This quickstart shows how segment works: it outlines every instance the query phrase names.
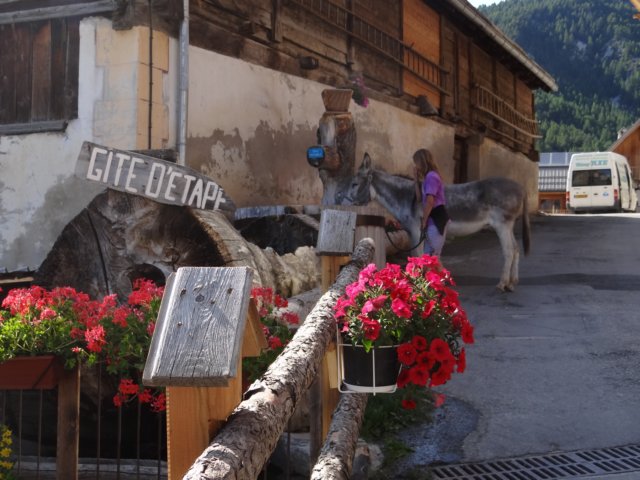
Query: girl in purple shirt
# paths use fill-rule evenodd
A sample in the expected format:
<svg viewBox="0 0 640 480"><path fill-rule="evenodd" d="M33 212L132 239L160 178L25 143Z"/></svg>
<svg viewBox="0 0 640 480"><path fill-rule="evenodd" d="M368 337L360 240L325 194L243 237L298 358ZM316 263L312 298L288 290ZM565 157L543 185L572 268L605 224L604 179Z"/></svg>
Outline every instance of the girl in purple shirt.
<svg viewBox="0 0 640 480"><path fill-rule="evenodd" d="M423 207L422 213L421 228L425 233L424 252L431 255L440 256L446 237L446 229L449 219L445 207L446 203L443 184L436 164L430 151L426 149L419 149L413 156L417 198L421 199Z"/></svg>

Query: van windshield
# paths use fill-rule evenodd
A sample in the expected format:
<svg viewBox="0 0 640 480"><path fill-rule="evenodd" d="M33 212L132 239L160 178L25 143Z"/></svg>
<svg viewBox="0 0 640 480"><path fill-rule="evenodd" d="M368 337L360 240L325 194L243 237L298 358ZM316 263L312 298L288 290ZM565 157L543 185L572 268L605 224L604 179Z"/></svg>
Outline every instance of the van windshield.
<svg viewBox="0 0 640 480"><path fill-rule="evenodd" d="M594 169L592 170L574 170L572 176L572 186L576 187L593 186L599 186L610 185L612 184L611 173L611 169Z"/></svg>

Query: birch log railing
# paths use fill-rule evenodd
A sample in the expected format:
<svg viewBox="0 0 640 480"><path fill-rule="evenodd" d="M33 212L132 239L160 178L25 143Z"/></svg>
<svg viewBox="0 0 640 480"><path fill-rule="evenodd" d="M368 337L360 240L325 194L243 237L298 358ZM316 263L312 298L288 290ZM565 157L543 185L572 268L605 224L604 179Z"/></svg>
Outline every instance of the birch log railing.
<svg viewBox="0 0 640 480"><path fill-rule="evenodd" d="M346 286L356 280L360 270L370 262L374 255L375 246L371 239L362 239L356 246L351 261L340 272L335 282L316 304L291 341L259 380L253 383L245 393L244 398L211 443L195 461L183 479L190 480L253 480L257 478L269 459L297 404L316 377L328 345L335 334L334 305L344 292ZM335 474L328 473L322 478L348 478L350 463L355 451L355 440L352 445L341 447L344 451L336 455L326 443L322 450L320 459L323 463L323 471L336 470ZM334 417L328 439L335 439L335 424L343 417L339 414ZM366 405L366 395L350 394L361 406ZM354 438L352 434L344 438ZM359 424L354 429L359 430Z"/></svg>
<svg viewBox="0 0 640 480"><path fill-rule="evenodd" d="M353 461L368 399L368 394L362 393L342 394L333 416L328 434L317 461L311 473L310 480L346 480L350 478Z"/></svg>

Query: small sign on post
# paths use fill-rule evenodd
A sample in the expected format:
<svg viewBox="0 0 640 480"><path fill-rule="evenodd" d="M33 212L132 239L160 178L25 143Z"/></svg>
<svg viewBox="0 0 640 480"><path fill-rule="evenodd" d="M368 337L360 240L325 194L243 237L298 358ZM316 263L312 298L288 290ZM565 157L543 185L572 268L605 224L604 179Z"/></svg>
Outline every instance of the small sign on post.
<svg viewBox="0 0 640 480"><path fill-rule="evenodd" d="M152 340L148 357L143 374L144 384L162 386L226 386L229 378L237 376L236 368L242 344L251 290L252 271L247 267L224 268L208 267L183 267L169 277Z"/></svg>
<svg viewBox="0 0 640 480"><path fill-rule="evenodd" d="M167 423L169 480L180 479L195 460L209 444L210 440L236 406L241 402L242 392L241 367L242 356L258 356L267 345L256 308L250 298L253 271L246 267L225 268L213 267L183 267L170 276L166 287L143 375L143 384L154 386L167 386Z"/></svg>
<svg viewBox="0 0 640 480"><path fill-rule="evenodd" d="M357 216L355 212L344 210L323 209L321 213L320 225L316 250L317 254L321 256L322 274L322 288L325 292L335 280L341 266L348 262L353 251Z"/></svg>

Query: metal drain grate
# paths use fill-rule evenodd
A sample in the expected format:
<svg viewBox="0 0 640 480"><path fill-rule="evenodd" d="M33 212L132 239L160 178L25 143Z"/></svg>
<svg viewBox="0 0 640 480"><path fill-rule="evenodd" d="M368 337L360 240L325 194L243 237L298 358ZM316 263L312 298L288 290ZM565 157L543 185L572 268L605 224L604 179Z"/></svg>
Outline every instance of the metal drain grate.
<svg viewBox="0 0 640 480"><path fill-rule="evenodd" d="M591 475L603 475L615 473L640 472L640 445L628 445L628 446L570 452L565 452L534 456L528 456L483 462L440 466L430 469L435 480L443 479L450 480L548 480L580 478Z"/></svg>

